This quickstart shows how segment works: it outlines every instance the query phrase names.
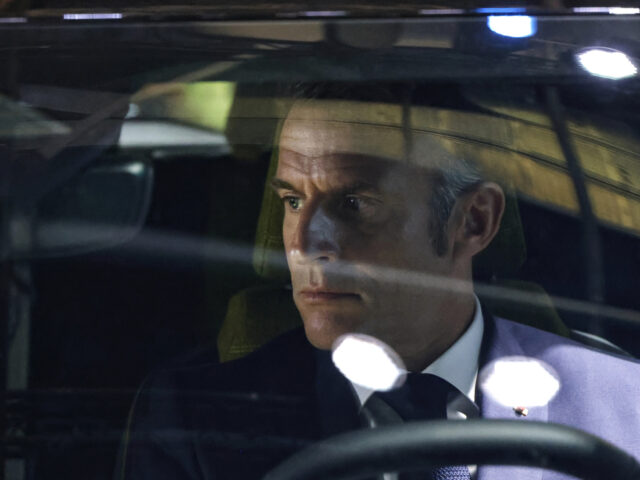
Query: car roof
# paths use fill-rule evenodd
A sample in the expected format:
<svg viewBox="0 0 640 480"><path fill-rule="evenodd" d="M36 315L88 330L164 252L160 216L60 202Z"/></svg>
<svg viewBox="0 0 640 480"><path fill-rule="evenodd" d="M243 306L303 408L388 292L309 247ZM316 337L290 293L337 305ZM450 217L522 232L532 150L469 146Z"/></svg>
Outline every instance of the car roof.
<svg viewBox="0 0 640 480"><path fill-rule="evenodd" d="M58 17L61 13L88 12L118 12L129 18L152 20L207 20L312 18L389 18L425 16L464 15L495 13L519 13L526 12L544 14L591 14L606 13L609 7L638 7L636 2L625 0L594 0L590 1L554 0L493 0L489 1L455 0L444 2L426 2L418 0L406 0L390 3L384 0L326 0L322 2L302 1L234 1L226 0L213 3L207 0L196 0L185 3L169 0L116 0L109 2L108 9L101 0L9 0L0 7L0 16L22 14L36 18Z"/></svg>

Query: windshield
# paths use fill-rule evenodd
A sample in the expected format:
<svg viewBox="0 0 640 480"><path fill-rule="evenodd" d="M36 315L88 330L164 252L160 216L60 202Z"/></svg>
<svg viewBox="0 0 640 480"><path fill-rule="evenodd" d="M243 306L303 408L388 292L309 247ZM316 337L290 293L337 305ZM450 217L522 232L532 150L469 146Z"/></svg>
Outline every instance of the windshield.
<svg viewBox="0 0 640 480"><path fill-rule="evenodd" d="M51 11L28 17L0 17L3 68L0 101L0 186L4 364L5 478L51 478L260 478L292 455L333 436L422 421L464 420L472 430L476 421L505 420L569 426L598 437L640 460L637 396L640 317L637 277L640 265L640 22L636 11L600 11L532 16L502 10L459 17L452 11L424 10L422 18L340 19L342 10L297 12L288 19L253 21L144 21L134 12L70 13ZM530 478L533 466L488 467L479 455L424 463L420 478ZM520 455L485 462L511 466ZM586 468L573 460L565 474ZM371 466L368 475L404 469L386 470ZM445 475L440 463L455 463Z"/></svg>

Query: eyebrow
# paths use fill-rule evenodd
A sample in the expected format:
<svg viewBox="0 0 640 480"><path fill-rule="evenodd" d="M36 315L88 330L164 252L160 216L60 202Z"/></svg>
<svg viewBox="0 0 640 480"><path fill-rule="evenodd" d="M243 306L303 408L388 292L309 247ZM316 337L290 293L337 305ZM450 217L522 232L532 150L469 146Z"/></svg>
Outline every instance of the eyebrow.
<svg viewBox="0 0 640 480"><path fill-rule="evenodd" d="M369 182L363 181L357 181L339 188L340 193L346 194L359 192L360 191L371 191L376 192L380 189L373 184ZM288 182L278 178L274 178L269 181L271 188L277 191L280 190L290 190L295 192L299 192L293 185Z"/></svg>
<svg viewBox="0 0 640 480"><path fill-rule="evenodd" d="M271 188L277 191L278 190L284 190L284 189L288 190L297 191L297 189L291 184L290 183L278 178L272 178L269 183L270 183Z"/></svg>
<svg viewBox="0 0 640 480"><path fill-rule="evenodd" d="M363 181L356 181L339 189L343 194L356 193L361 191L365 191L378 192L379 188L374 184L369 182Z"/></svg>

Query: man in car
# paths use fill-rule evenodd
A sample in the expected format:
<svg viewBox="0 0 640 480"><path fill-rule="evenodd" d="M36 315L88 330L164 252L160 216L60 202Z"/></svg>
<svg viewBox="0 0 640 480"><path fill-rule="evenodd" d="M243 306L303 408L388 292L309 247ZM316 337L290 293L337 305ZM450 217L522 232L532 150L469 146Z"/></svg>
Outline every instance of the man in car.
<svg viewBox="0 0 640 480"><path fill-rule="evenodd" d="M132 415L129 440L120 474L128 478L258 478L293 451L310 442L368 424L426 419L482 417L556 422L577 427L601 436L640 458L640 413L637 408L620 415L613 407L637 396L637 364L585 348L566 339L492 316L481 308L472 288L472 259L489 245L499 229L506 199L498 184L485 180L463 146L428 132L429 110L398 104L337 99L303 99L295 102L281 128L277 169L271 184L284 204L283 239L295 303L305 328L285 335L239 361L218 365L205 362L164 371L152 376L140 392ZM348 334L365 334L391 347L410 374L404 386L388 395L350 382L334 367L329 353L337 340ZM525 468L460 467L447 473L435 472L436 478L471 478L472 473L482 479L540 478L541 473ZM238 395L225 403L220 400L228 394ZM376 420L381 404L386 417Z"/></svg>
<svg viewBox="0 0 640 480"><path fill-rule="evenodd" d="M298 102L289 114L281 132L278 168L272 183L285 206L283 237L292 283L294 301L303 319L306 336L317 349L329 350L340 335L357 332L370 335L387 343L399 354L409 371L422 371L454 344L469 327L477 308L471 281L471 258L488 245L498 230L504 206L504 195L497 183L483 182L477 170L462 160L458 160L431 134L412 131L408 140L402 127L364 123L372 116L389 114L393 107L367 103L332 101ZM337 111L343 114L344 121L334 120Z"/></svg>

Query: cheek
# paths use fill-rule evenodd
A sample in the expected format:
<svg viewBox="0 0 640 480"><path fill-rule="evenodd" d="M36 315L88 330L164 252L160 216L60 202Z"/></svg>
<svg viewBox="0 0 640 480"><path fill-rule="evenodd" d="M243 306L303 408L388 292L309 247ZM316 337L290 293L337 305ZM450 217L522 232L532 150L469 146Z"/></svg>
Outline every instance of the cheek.
<svg viewBox="0 0 640 480"><path fill-rule="evenodd" d="M399 226L389 230L387 235L379 237L374 241L359 250L360 255L367 256L367 261L362 263L360 271L367 284L366 288L371 292L371 301L376 304L382 309L396 309L399 303L404 304L415 301L415 297L423 296L426 288L434 282L439 284L438 277L446 274L446 266L441 258L435 256L428 234L424 232L426 225Z"/></svg>
<svg viewBox="0 0 640 480"><path fill-rule="evenodd" d="M375 234L361 236L358 242L355 242L357 252L368 257L372 264L376 265L412 269L416 262L420 263L425 251L428 247L426 236L419 225L412 224L406 216L400 214L395 216L383 225L379 227Z"/></svg>
<svg viewBox="0 0 640 480"><path fill-rule="evenodd" d="M289 258L290 252L295 249L294 243L296 228L297 228L295 220L286 214L283 221L282 232L282 238L285 251L287 258Z"/></svg>
<svg viewBox="0 0 640 480"><path fill-rule="evenodd" d="M402 238L401 242L403 247L402 249L408 260L415 264L416 268L420 266L426 266L431 264L436 260L432 242L432 236L430 232L429 223L430 218L429 211L424 198L420 197L420 208L416 208L408 214L406 219L401 228L398 229Z"/></svg>

